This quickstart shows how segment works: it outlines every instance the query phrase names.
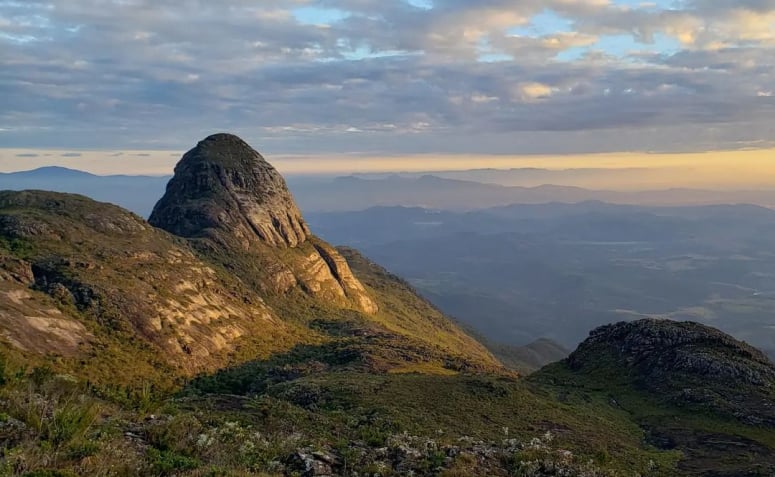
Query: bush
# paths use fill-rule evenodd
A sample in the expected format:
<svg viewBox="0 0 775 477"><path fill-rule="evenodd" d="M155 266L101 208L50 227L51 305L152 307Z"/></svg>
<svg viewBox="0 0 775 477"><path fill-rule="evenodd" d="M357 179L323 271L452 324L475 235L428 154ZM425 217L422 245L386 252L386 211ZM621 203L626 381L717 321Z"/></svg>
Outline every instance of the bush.
<svg viewBox="0 0 775 477"><path fill-rule="evenodd" d="M171 451L161 451L151 447L148 452L148 456L154 475L165 476L173 475L178 471L192 470L200 467L200 462L196 459L178 454Z"/></svg>
<svg viewBox="0 0 775 477"><path fill-rule="evenodd" d="M75 439L79 439L83 438L95 422L98 414L98 408L94 403L88 402L68 402L55 409L53 416L48 427L48 438L56 446L68 443Z"/></svg>

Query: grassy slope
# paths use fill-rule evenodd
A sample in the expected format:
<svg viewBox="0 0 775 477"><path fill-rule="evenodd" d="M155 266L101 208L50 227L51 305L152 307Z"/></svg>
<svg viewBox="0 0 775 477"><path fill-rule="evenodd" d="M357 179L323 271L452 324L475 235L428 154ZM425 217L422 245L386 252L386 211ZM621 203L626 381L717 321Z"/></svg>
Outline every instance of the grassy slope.
<svg viewBox="0 0 775 477"><path fill-rule="evenodd" d="M356 276L370 291L380 305L380 312L372 319L389 331L416 340L424 342L440 352L450 357L466 360L483 369L495 370L501 366L485 347L471 337L444 315L429 302L421 297L408 283L367 259L353 249L339 248L339 252L344 256Z"/></svg>
<svg viewBox="0 0 775 477"><path fill-rule="evenodd" d="M3 219L11 223L0 237L0 254L24 260L50 283L61 283L71 292L57 296L40 283L28 290L34 301L58 308L65 318L82 324L94 337L73 356L63 356L54 350L49 356L32 358L35 363L45 362L53 368L87 378L96 383L139 386L148 383L170 388L178 378L199 370L216 369L247 353L251 359L268 356L302 342L315 342L314 333L283 324L251 323L243 324L252 332L239 349L181 359L165 349L168 338L175 337L175 322L163 323L160 331L152 331L148 322L156 311L155 306L171 300L187 304L189 299L175 288L181 280L212 282L205 286L221 304L237 304L234 309L248 311L252 305L260 308L260 301L222 269L212 266L213 276L203 275L201 271L207 266L195 258L185 242L150 226L138 217L110 204L98 203L84 197L43 192L15 194L5 193L0 197ZM210 333L208 325L203 324L191 330L194 335ZM235 318L226 317L212 323L213 330ZM6 354L23 355L14 347L6 344Z"/></svg>
<svg viewBox="0 0 775 477"><path fill-rule="evenodd" d="M636 375L627 373L625 369L612 363L616 361L601 354L598 358L600 366L590 372L581 373L571 370L565 362L556 363L548 366L529 378L532 383L567 400L590 400L605 403L619 410L633 423L646 430L646 437L653 445L665 449L681 449L684 455L678 467L683 475L699 475L737 476L746 475L771 475L775 470L775 432L768 426L745 425L738 420L697 406L682 404L670 399L667 395L651 393L638 383ZM671 384L678 387L696 385L696 376L671 376Z"/></svg>
<svg viewBox="0 0 775 477"><path fill-rule="evenodd" d="M409 461L416 475L533 475L525 471L535 465L573 470L567 475L630 476L639 475L672 476L679 452L659 451L645 444L643 431L629 419L626 412L608 404L603 398L572 398L561 401L541 387L528 382L506 377L461 375L375 374L343 369L318 372L297 378L287 364L253 382L254 393L245 391L240 381L196 382L181 397L155 402L151 399L119 405L96 397L79 383L38 372L30 378L18 378L6 369L6 384L0 387L0 397L7 405L0 419L0 440L8 444L4 461L9 475L44 469L68 470L76 475L112 475L106 470L112 466L115 475L244 475L248 472L273 475L287 456L300 449L320 450L336 457L340 473L344 461L351 471L374 472L380 466L381 475L406 475L400 466ZM31 432L12 436L21 421ZM457 449L450 460L442 457ZM278 377L278 369L288 373Z"/></svg>
<svg viewBox="0 0 775 477"><path fill-rule="evenodd" d="M3 193L0 197L1 218L6 222L0 238L0 255L23 260L37 270L43 270L49 282L63 283L68 290L63 299L42 285L15 284L19 290L31 295L30 303L58 309L67 320L82 324L93 337L73 356L55 352L46 357L22 352L6 342L6 353L19 362L46 364L54 369L85 377L96 383L141 387L146 383L172 388L181 376L284 353L296 346L340 343L341 327L366 329L364 336L351 336L346 344L368 355L372 370L421 371L432 373L453 373L462 370L495 370L500 367L495 358L398 279L353 253L349 254L370 292L379 302L380 312L373 317L314 299L298 291L282 296L261 293L279 321L266 322L249 316L266 307L253 286L235 278L228 269L227 256L201 254L205 262L197 258L187 242L152 227L138 217L109 204L98 203L79 196L42 192L28 193ZM169 354L167 340L176 340L177 322L164 323L160 332L149 328L149 319L158 303L196 301L197 295L187 296L176 288L181 280L197 284L206 279L210 282L202 287L212 291L218 302L203 307L206 311L218 306L231 306L238 314L186 329L195 340L208 337L222 325L240 327L248 334L208 356ZM257 283L265 279L266 270L259 265L252 272ZM89 294L89 300L69 299L69 293L79 294ZM201 269L211 269L215 276L202 278ZM283 252L303 256L304 250ZM183 258L169 260L172 255Z"/></svg>

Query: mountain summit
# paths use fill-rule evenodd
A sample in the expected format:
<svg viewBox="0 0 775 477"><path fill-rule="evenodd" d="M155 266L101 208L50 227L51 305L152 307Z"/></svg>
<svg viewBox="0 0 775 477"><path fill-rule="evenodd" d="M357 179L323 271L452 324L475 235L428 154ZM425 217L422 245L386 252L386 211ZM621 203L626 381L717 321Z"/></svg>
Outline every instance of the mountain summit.
<svg viewBox="0 0 775 477"><path fill-rule="evenodd" d="M210 257L230 269L244 281L266 292L284 294L296 289L313 296L371 314L376 313L378 308L358 279L354 277L347 263L335 249L312 235L280 173L255 150L235 135L221 133L207 137L186 153L178 164L164 196L155 207L149 221L153 225L176 235L191 239Z"/></svg>
<svg viewBox="0 0 775 477"><path fill-rule="evenodd" d="M295 247L304 242L311 234L282 177L277 170L243 140L234 135L221 133L210 136L198 143L196 147L186 153L176 167L174 176L168 184L166 193L156 206L150 218L151 224L156 224L177 235L189 238L218 237L224 232L237 239L246 249L256 240L276 247Z"/></svg>

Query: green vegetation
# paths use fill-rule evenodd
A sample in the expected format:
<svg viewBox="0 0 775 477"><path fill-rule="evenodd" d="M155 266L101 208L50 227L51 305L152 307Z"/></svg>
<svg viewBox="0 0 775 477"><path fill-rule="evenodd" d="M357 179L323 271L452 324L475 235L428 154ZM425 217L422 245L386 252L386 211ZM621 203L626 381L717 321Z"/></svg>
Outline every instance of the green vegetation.
<svg viewBox="0 0 775 477"><path fill-rule="evenodd" d="M565 361L523 379L501 366L485 348L413 291L408 284L348 248L341 251L364 288L358 291L376 302L380 311L359 308L350 300L330 300L303 286L272 288L287 270L274 268L277 263L313 275L320 262L303 258L325 245L313 237L301 247L246 254L205 241L186 242L154 228L137 217L110 205L60 193L0 193L0 444L0 475L39 476L239 476L243 475L518 476L647 476L702 475L713 468L721 476L775 469L772 409L775 370L761 353L717 331L695 325L649 321L600 329Z"/></svg>
<svg viewBox="0 0 775 477"><path fill-rule="evenodd" d="M546 368L530 378L531 382L562 398L564 402L571 404L578 401L604 403L619 410L627 416L629 421L644 430L646 441L659 448L681 450L683 454L676 473L680 475L709 475L712 471L719 475L770 475L775 469L775 433L770 426L753 426L743 424L739 421L671 402L663 396L648 393L618 373L599 373L595 375L580 375L569 369L565 363L557 363Z"/></svg>
<svg viewBox="0 0 775 477"><path fill-rule="evenodd" d="M0 390L0 399L6 407L0 423L0 439L5 446L2 473L13 475L115 475L246 475L250 473L277 475L295 472L294 455L316 452L330 458L335 472L346 475L380 469L381 475L405 475L410 469L417 475L536 475L535 468L566 468L573 475L672 475L680 453L659 451L644 444L642 430L628 420L625 413L601 401L561 403L534 384L506 377L372 374L353 371L335 371L282 380L273 373L253 384L254 392L243 392L243 382L225 380L195 382L179 396L162 400L149 410L133 409L99 397L81 381L37 369L32 374L12 376Z"/></svg>
<svg viewBox="0 0 775 477"><path fill-rule="evenodd" d="M685 474L702 475L714 471L718 475L770 475L775 469L775 409L771 406L775 399L775 369L761 352L714 329L694 323L679 323L655 320L610 325L597 330L566 361L549 366L529 378L530 382L562 397L566 402L581 399L605 402L627 414L630 420L646 431L647 441L660 448L684 450L684 455L678 467Z"/></svg>

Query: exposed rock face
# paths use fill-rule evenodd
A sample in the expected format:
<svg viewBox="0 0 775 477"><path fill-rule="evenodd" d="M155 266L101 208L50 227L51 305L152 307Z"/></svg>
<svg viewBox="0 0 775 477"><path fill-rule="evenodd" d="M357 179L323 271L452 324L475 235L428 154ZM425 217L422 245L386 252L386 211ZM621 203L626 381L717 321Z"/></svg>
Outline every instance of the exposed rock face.
<svg viewBox="0 0 775 477"><path fill-rule="evenodd" d="M775 385L775 368L764 353L716 329L695 322L677 322L666 320L646 319L632 322L623 322L600 327L592 331L589 336L569 358L570 366L576 368L583 367L587 359L601 346L614 350L628 366L637 368L650 375L680 371L716 380L732 380L754 385Z"/></svg>
<svg viewBox="0 0 775 477"><path fill-rule="evenodd" d="M749 424L762 424L775 425L775 407L772 403L775 396L775 367L764 353L716 329L695 322L676 322L668 320L647 319L608 325L593 330L590 335L566 361L572 370L584 372L608 370L633 378L637 385L677 404L702 407L733 416Z"/></svg>
<svg viewBox="0 0 775 477"><path fill-rule="evenodd" d="M266 340L285 334L286 325L275 317L262 300L232 277L217 272L199 258L183 241L152 227L140 218L117 207L72 195L33 191L29 192L0 192L0 296L0 339L17 349L33 353L72 356L120 335L122 345L134 339L160 351L158 359L189 374L221 366L242 338ZM86 322L103 331L98 337L86 327Z"/></svg>
<svg viewBox="0 0 775 477"><path fill-rule="evenodd" d="M280 174L256 151L238 137L228 134L216 134L205 139L185 155L176 167L174 176L168 185L166 193L156 206L149 220L151 224L179 236L191 239L211 258L215 258L245 281L258 287L263 291L283 294L297 288L319 299L372 314L377 312L377 306L351 271L345 260L331 247L312 235Z"/></svg>
<svg viewBox="0 0 775 477"><path fill-rule="evenodd" d="M149 220L151 224L158 226L176 235L188 238L208 237L221 238L215 231L226 231L239 240L246 249L257 239L271 246L284 247L294 247L305 241L311 234L292 197L282 176L256 151L238 137L230 134L215 134L198 143L196 147L185 154L175 169L175 175L168 184L165 196L158 202Z"/></svg>

